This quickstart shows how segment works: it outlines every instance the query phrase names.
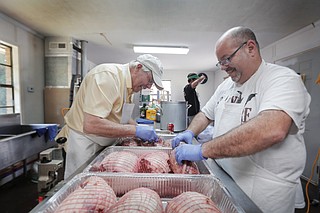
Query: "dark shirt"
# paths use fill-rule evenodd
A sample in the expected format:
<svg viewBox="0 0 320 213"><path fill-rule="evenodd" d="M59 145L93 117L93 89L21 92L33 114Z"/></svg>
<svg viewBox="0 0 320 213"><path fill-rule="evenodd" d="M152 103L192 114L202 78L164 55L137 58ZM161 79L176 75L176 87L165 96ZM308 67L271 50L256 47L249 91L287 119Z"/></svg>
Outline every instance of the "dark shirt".
<svg viewBox="0 0 320 213"><path fill-rule="evenodd" d="M196 91L194 88L192 88L190 84L187 84L184 88L184 93L185 101L187 101L187 103L192 105L188 110L188 116L193 116L197 114L200 110L200 105Z"/></svg>

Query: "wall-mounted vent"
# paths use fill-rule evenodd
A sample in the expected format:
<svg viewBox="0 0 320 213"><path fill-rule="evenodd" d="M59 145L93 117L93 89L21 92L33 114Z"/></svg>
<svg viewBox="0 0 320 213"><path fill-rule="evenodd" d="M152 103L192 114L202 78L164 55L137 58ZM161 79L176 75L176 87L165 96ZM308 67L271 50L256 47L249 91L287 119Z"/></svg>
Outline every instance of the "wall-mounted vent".
<svg viewBox="0 0 320 213"><path fill-rule="evenodd" d="M72 57L72 54L73 50L72 45L74 42L72 38L70 37L47 37L45 40L45 55L46 57L57 56L61 57L62 56Z"/></svg>
<svg viewBox="0 0 320 213"><path fill-rule="evenodd" d="M66 42L49 42L49 50L57 50L57 49L61 50L65 50L67 49L67 45Z"/></svg>

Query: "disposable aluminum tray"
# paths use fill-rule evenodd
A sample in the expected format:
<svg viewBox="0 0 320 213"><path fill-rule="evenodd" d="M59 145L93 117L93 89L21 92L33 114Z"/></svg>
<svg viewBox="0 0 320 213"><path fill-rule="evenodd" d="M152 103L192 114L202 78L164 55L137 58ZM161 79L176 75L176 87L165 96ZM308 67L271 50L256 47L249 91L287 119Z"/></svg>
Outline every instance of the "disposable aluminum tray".
<svg viewBox="0 0 320 213"><path fill-rule="evenodd" d="M52 213L66 197L70 194L86 179L91 176L97 176L101 177L112 187L118 198L119 198L127 192L135 188L144 187L151 189L157 192L162 200L163 206L165 208L168 202L180 194L187 191L193 191L201 193L211 198L223 213L229 213L244 212L244 210L235 202L221 182L212 175L187 175L189 176L173 175L140 174L100 173L80 173L68 182L43 205L40 207L38 212L45 213Z"/></svg>
<svg viewBox="0 0 320 213"><path fill-rule="evenodd" d="M169 154L172 150L171 148L167 147L139 147L121 146L112 146L105 148L82 172L94 172L90 170L92 170L93 166L99 164L105 157L113 152L120 151L127 151L132 152L138 155L139 156L149 153L157 151L161 151L165 152ZM202 161L196 162L196 163L199 170L200 174L211 174L209 170L207 165Z"/></svg>

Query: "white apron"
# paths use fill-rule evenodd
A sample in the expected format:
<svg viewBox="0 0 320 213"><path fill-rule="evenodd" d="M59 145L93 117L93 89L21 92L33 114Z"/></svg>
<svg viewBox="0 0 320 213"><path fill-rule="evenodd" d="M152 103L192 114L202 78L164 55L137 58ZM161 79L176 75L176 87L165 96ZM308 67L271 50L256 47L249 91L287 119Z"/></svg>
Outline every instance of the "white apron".
<svg viewBox="0 0 320 213"><path fill-rule="evenodd" d="M76 171L80 167L85 163L96 153L102 149L107 146L111 146L116 140L116 138L111 138L103 137L91 134L86 134L69 129L69 133L68 140L73 142L68 142L68 151L66 157L66 166L64 178L66 179ZM127 94L126 85L126 71L124 65L122 70L124 77L124 104L122 108L122 115L120 123L124 124L129 122L134 108L134 104L126 103Z"/></svg>
<svg viewBox="0 0 320 213"><path fill-rule="evenodd" d="M287 213L294 212L296 183L277 176L258 165L253 161L251 156L244 156L246 157L219 159L216 160L222 167L234 180L240 187L263 212L282 213ZM243 104L228 103L222 102L217 107L215 117L216 124L215 129L215 137L222 135L233 128L240 125L240 120ZM235 121L235 118L239 118L239 121Z"/></svg>
<svg viewBox="0 0 320 213"><path fill-rule="evenodd" d="M127 103L126 100L127 98L126 75L125 67L123 67L122 72L123 70L124 80L124 101L123 99L124 103L122 110L122 115L120 123L123 124L128 124L128 123L131 118L132 114L135 104L131 103Z"/></svg>

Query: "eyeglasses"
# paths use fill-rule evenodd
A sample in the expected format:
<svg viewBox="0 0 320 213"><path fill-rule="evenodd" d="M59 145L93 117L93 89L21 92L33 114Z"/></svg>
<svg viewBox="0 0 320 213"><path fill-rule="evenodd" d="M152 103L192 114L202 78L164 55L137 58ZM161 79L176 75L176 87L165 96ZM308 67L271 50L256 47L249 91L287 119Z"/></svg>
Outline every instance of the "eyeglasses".
<svg viewBox="0 0 320 213"><path fill-rule="evenodd" d="M221 68L221 66L226 66L230 64L231 62L231 60L240 49L246 44L247 44L247 40L246 42L242 43L230 56L225 59L224 59L220 61L217 61L219 62L215 65L219 68Z"/></svg>

